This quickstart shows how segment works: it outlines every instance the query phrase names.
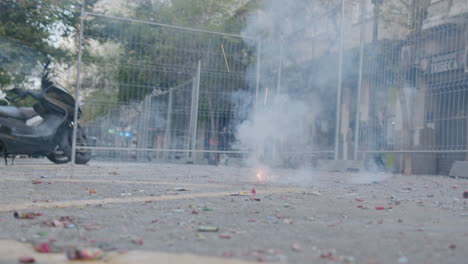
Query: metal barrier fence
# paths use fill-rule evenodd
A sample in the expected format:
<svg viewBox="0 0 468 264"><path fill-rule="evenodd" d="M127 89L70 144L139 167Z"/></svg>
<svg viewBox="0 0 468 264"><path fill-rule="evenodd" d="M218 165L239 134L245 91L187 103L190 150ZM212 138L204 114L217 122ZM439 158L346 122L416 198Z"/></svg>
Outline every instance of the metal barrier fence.
<svg viewBox="0 0 468 264"><path fill-rule="evenodd" d="M297 10L298 5L291 7L293 11L287 15L290 23L301 26L292 29L288 28L286 23L278 25L277 33L263 40L260 56L261 66L261 73L258 109L263 109L277 115L274 109L288 107L283 111L290 112L281 118L293 120L300 118L294 125L277 119L273 116L263 118L273 118L274 122L287 123L282 127L277 127L283 132L277 132L284 134L271 141L267 149L274 154L269 159L273 165L294 167L315 166L317 161L321 159L333 159L336 152L335 136L336 127L340 117L337 107L341 104L337 99L337 91L341 89L339 79L343 77L341 69L342 61L341 29L341 5L336 5L330 10L313 15L303 14L304 10Z"/></svg>
<svg viewBox="0 0 468 264"><path fill-rule="evenodd" d="M255 90L256 74L248 70L255 57L256 51L245 44L244 38L235 35L205 31L92 13L83 11L83 22L80 41L81 45L78 74L77 95L81 100L83 113L80 123L89 136L90 146L77 148L91 149L95 159L116 160L137 160L141 161L158 160L177 160L195 162L207 161L215 164L220 154L241 155L242 151L233 149L234 137L232 125L237 114L232 110L236 107L235 93L242 92L249 96L242 100L251 100Z"/></svg>
<svg viewBox="0 0 468 264"><path fill-rule="evenodd" d="M242 36L209 32L84 12L81 57L77 91L84 102L84 126L92 140L91 148L98 158L149 160L215 160L216 153L239 154L245 152L233 149L235 126L247 116L240 114L239 105L248 105L245 101L255 100L255 113L275 115L278 107L305 105L304 111L292 118L301 133L286 133L282 136L272 136L257 154L264 160L297 159L303 165L321 159L365 160L369 165L396 172L446 174L454 160L466 160L468 130L467 126L468 54L468 5L462 1L411 1L412 5L402 5L401 1L357 0L327 1L328 6L315 12L304 20L285 24L293 27L259 41L251 39L256 45L246 45ZM245 96L235 96L240 90ZM286 98L275 102L275 97Z"/></svg>
<svg viewBox="0 0 468 264"><path fill-rule="evenodd" d="M262 67L271 72L262 75L291 96L306 98L308 94L320 98L321 105L315 112L310 125L314 127L311 136L315 139L311 149L324 153L333 153L335 159L363 159L372 166L398 172L414 173L447 174L454 160L467 160L468 144L467 110L468 70L468 4L464 1L412 1L410 5L402 5L400 1L342 0L331 2L334 6L307 19L306 28L298 28L269 42L277 42L274 53L282 57L262 61Z"/></svg>

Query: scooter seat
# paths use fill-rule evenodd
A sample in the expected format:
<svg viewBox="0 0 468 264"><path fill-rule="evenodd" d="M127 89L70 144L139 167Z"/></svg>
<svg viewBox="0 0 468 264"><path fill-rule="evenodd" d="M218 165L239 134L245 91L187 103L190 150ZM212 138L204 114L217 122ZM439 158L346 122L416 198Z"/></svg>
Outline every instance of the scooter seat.
<svg viewBox="0 0 468 264"><path fill-rule="evenodd" d="M0 117L12 118L22 120L27 120L37 115L38 115L35 110L31 107L24 107L4 106L0 106Z"/></svg>

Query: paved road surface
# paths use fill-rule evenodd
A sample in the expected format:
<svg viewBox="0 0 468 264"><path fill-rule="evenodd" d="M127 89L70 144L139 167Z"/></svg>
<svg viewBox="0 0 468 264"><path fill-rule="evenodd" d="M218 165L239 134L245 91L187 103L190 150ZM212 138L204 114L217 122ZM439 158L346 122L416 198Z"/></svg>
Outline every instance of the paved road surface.
<svg viewBox="0 0 468 264"><path fill-rule="evenodd" d="M65 250L75 247L98 247L106 252L106 263L234 263L261 262L306 263L468 263L468 199L463 199L463 191L468 190L468 180L434 176L396 176L374 173L330 173L307 171L280 170L272 172L264 171L257 177L258 170L245 168L186 165L130 164L116 163L93 163L89 166L53 166L44 160L19 160L15 166L0 165L0 263L17 263L18 257L30 255L36 258L37 263L65 263ZM37 254L31 249L31 245L49 241L54 254ZM23 212L38 212L43 214L31 220L15 219L12 213L17 210ZM198 228L204 226L220 228L218 232L199 232ZM61 219L70 228L53 226L53 221ZM235 196L232 193L257 191L255 195Z"/></svg>

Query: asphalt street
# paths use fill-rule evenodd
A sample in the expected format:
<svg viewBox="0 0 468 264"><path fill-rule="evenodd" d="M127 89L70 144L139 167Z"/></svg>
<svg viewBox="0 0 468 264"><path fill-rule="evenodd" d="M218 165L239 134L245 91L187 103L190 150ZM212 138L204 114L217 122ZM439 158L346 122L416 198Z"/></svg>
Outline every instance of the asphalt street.
<svg viewBox="0 0 468 264"><path fill-rule="evenodd" d="M468 189L468 180L437 176L407 176L378 173L333 173L303 170L261 170L253 168L136 163L92 163L86 166L53 165L43 160L18 160L15 166L0 166L0 263L19 263L20 257L32 257L38 263L67 263L65 252L74 249L96 248L103 252L102 258L91 263L240 263L261 262L284 263L425 263L468 263L468 200L462 196ZM34 219L21 219L13 217L15 212L35 214ZM50 247L50 253L40 253L32 248L45 243Z"/></svg>

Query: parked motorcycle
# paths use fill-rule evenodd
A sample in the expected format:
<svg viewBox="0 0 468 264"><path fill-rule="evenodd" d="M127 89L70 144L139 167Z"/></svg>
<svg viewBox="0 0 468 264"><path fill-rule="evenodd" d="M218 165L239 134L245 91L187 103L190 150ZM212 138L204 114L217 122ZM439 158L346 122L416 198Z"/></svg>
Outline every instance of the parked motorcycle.
<svg viewBox="0 0 468 264"><path fill-rule="evenodd" d="M0 101L4 101L8 106L0 106L0 155L4 155L6 164L9 155L18 155L45 156L51 161L57 164L62 164L70 162L72 154L72 143L75 102L74 98L64 89L59 85L51 80L47 63L44 67L41 82L41 92L30 91L16 88L9 91L14 97L6 96L8 95L0 90ZM77 148L75 158L76 164L85 164L91 159L91 151ZM9 106L10 102L15 102L26 98L29 96L34 98L36 102L33 107L21 107ZM87 146L88 144L86 135L81 127L78 124L76 142L78 146ZM78 119L81 117L81 110L79 110Z"/></svg>

